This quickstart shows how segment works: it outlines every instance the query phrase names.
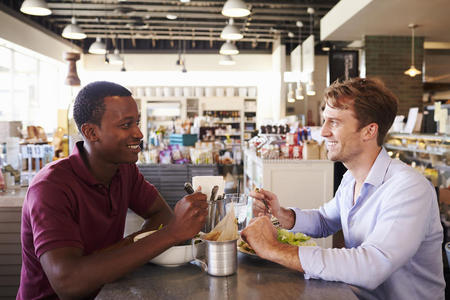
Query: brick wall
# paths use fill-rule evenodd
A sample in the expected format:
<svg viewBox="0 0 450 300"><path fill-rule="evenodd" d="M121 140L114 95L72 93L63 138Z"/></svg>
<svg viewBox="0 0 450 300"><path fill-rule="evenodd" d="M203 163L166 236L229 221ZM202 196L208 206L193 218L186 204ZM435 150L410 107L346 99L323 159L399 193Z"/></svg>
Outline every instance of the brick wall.
<svg viewBox="0 0 450 300"><path fill-rule="evenodd" d="M423 92L422 79L422 74L411 78L403 73L411 66L411 36L365 36L365 61L366 77L377 77L384 81L387 87L393 91L399 99L399 109L398 113L407 116L410 107L417 107L422 108L422 96ZM415 36L415 65L417 69L422 70L424 38Z"/></svg>

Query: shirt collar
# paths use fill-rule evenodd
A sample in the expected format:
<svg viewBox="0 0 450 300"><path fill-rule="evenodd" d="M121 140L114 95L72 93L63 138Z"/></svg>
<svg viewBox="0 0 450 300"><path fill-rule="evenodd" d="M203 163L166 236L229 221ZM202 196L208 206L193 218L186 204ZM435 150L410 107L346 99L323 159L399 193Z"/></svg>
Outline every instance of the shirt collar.
<svg viewBox="0 0 450 300"><path fill-rule="evenodd" d="M367 177L366 178L364 183L370 184L376 187L380 186L383 183L385 175L390 164L392 159L388 155L386 150L382 146L382 148L371 168ZM350 171L346 171L343 177L344 181L349 183L354 182L355 179Z"/></svg>
<svg viewBox="0 0 450 300"><path fill-rule="evenodd" d="M92 174L86 165L82 157L81 153L85 151L84 148L84 141L80 141L75 144L72 154L69 157L70 163L74 171L78 176L82 180L86 183L92 186L100 186L101 184ZM113 179L118 177L120 173L120 167L119 167L113 177Z"/></svg>
<svg viewBox="0 0 450 300"><path fill-rule="evenodd" d="M69 156L69 160L72 167L74 171L78 176L79 178L85 182L90 185L99 185L100 183L91 173L87 167L81 155L81 153L85 151L83 146L84 142L80 141L75 144L72 154Z"/></svg>
<svg viewBox="0 0 450 300"><path fill-rule="evenodd" d="M376 187L380 186L383 182L389 166L392 160L387 153L387 151L382 147L380 152L377 157L369 172L369 173L364 183L368 183Z"/></svg>

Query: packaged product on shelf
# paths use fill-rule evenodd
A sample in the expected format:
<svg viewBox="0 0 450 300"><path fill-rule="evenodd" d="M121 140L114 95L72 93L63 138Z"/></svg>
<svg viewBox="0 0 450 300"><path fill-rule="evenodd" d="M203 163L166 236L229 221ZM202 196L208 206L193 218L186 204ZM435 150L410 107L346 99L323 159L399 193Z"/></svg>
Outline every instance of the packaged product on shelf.
<svg viewBox="0 0 450 300"><path fill-rule="evenodd" d="M180 150L180 146L178 145L169 145L168 148L171 152L172 162L175 164L181 164L189 162L185 159L184 159Z"/></svg>
<svg viewBox="0 0 450 300"><path fill-rule="evenodd" d="M151 163L155 163L155 164L159 163L159 156L160 150L156 148L153 148L148 151L149 155L148 156L149 159L148 162Z"/></svg>
<svg viewBox="0 0 450 300"><path fill-rule="evenodd" d="M211 149L205 148L191 148L190 151L191 160L192 164L212 164L213 162L213 153Z"/></svg>
<svg viewBox="0 0 450 300"><path fill-rule="evenodd" d="M290 158L290 145L286 144L280 146L281 158L288 159Z"/></svg>
<svg viewBox="0 0 450 300"><path fill-rule="evenodd" d="M316 160L320 159L320 153L319 146L317 142L313 140L309 141L305 141L303 144L302 155L303 159L310 160Z"/></svg>
<svg viewBox="0 0 450 300"><path fill-rule="evenodd" d="M296 159L302 159L302 146L298 145L294 145L293 147L292 145L292 154L291 158Z"/></svg>
<svg viewBox="0 0 450 300"><path fill-rule="evenodd" d="M159 156L159 163L164 164L170 164L172 163L171 152L168 148L167 150L164 150L160 151Z"/></svg>
<svg viewBox="0 0 450 300"><path fill-rule="evenodd" d="M327 156L327 152L326 145L325 141L322 141L322 143L320 143L319 147L320 155L319 155L321 160L325 160L328 159Z"/></svg>
<svg viewBox="0 0 450 300"><path fill-rule="evenodd" d="M279 147L276 143L275 145L264 145L261 149L261 157L264 159L278 159L279 157Z"/></svg>

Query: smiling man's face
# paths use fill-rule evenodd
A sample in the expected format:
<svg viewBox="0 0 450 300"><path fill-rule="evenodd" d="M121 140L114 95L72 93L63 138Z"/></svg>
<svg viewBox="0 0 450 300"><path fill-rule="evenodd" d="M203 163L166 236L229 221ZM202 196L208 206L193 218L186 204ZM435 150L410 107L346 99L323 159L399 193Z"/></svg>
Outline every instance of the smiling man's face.
<svg viewBox="0 0 450 300"><path fill-rule="evenodd" d="M361 144L362 140L361 130L359 127L359 123L354 114L353 109L341 109L333 108L326 104L323 114L324 123L321 130L321 134L326 140L326 144L328 152L328 158L333 161L339 161L345 163L349 163L358 156L362 150Z"/></svg>
<svg viewBox="0 0 450 300"><path fill-rule="evenodd" d="M102 154L102 159L112 163L132 163L136 162L138 158L138 154L141 150L139 145L143 137L142 133L139 127L140 116L138 110L135 100L130 96L125 97L115 96L111 96L104 99L105 111L101 120L101 126L97 127L98 141L95 146L98 151Z"/></svg>

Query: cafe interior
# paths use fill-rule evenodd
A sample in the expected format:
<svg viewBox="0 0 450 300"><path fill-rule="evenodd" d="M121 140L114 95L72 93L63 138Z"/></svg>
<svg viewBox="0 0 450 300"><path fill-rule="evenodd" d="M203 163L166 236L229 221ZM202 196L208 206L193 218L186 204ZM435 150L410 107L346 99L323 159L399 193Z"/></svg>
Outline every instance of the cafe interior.
<svg viewBox="0 0 450 300"><path fill-rule="evenodd" d="M136 164L145 179L155 186L171 208L194 188L201 186L209 201L208 216L202 232L211 235L221 228L236 228L231 236L222 235L223 245L197 237L187 245L173 246L130 273L104 285L95 299L267 299L281 296L287 299L359 299L367 297L348 283L312 279L260 257L238 236L253 217L251 192L261 188L276 193L282 206L309 209L318 208L333 198L346 170L344 165L329 160L321 132L323 91L335 81L358 77L378 78L399 98L398 114L383 146L391 157L405 162L429 180L436 190L443 233L442 253L444 278L449 281L450 247L450 117L450 2L446 0L280 0L276 1L260 0L0 0L0 299L15 299L20 285L22 208L28 187L36 174L49 163L69 157L81 137L73 117L74 100L80 90L88 84L99 80L117 83L130 90L140 112L141 148ZM278 238L298 245L331 248L346 248L342 231L321 239L278 229ZM128 209L123 236L140 230L143 219ZM149 232L134 237L135 242L148 236Z"/></svg>

